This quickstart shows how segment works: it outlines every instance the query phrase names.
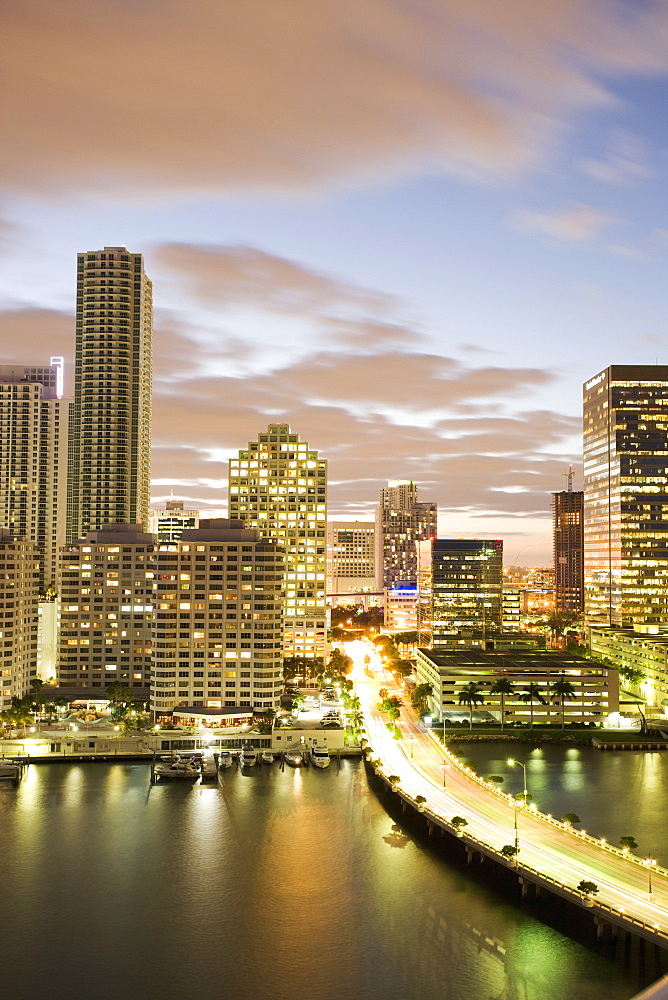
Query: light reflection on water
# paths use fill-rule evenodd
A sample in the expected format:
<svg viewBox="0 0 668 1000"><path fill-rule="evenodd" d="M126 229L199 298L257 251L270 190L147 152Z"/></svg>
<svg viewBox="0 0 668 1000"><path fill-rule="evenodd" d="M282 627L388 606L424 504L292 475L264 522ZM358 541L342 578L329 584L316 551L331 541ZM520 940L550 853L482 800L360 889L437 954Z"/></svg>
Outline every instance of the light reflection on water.
<svg viewBox="0 0 668 1000"><path fill-rule="evenodd" d="M31 766L19 789L0 788L0 851L4 915L3 980L12 982L11 1000L90 998L228 1000L388 1000L430 996L447 1000L626 1000L639 986L618 968L521 912L436 856L428 842L415 839L383 809L383 802L368 787L362 765L344 761L340 772L258 766L243 774L231 768L215 786L180 783L150 787L147 764L59 764Z"/></svg>

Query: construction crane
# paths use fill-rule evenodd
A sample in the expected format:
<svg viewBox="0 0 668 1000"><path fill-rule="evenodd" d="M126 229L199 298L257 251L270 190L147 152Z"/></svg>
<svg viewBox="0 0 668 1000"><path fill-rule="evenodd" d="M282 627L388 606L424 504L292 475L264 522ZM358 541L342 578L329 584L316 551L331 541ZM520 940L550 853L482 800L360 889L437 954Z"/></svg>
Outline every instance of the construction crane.
<svg viewBox="0 0 668 1000"><path fill-rule="evenodd" d="M570 465L568 473L561 474L567 478L568 484L568 492L572 492L573 472L572 465Z"/></svg>

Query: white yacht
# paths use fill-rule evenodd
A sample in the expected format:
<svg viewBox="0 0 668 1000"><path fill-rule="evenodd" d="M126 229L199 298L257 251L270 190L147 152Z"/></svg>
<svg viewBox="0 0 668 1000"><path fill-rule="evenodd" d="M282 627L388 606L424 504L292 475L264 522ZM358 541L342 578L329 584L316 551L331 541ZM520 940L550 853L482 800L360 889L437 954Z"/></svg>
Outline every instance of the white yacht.
<svg viewBox="0 0 668 1000"><path fill-rule="evenodd" d="M256 749L249 745L247 745L242 748L240 758L240 763L242 767L247 766L254 766L257 762L258 753Z"/></svg>
<svg viewBox="0 0 668 1000"><path fill-rule="evenodd" d="M200 777L201 773L200 769L194 761L187 759L176 758L172 763L162 765L155 768L155 777L162 779L169 779L194 780Z"/></svg>
<svg viewBox="0 0 668 1000"><path fill-rule="evenodd" d="M218 760L219 768L228 768L232 765L233 761L233 757L229 750L224 750L220 752Z"/></svg>
<svg viewBox="0 0 668 1000"><path fill-rule="evenodd" d="M270 765L274 762L274 754L268 751L264 751L261 755L262 763Z"/></svg>
<svg viewBox="0 0 668 1000"><path fill-rule="evenodd" d="M331 762L330 754L327 746L319 746L315 743L311 748L311 762L316 766L320 768L325 768L329 766Z"/></svg>
<svg viewBox="0 0 668 1000"><path fill-rule="evenodd" d="M304 756L302 750L296 749L286 751L285 756L285 762L293 767L300 767L303 763Z"/></svg>

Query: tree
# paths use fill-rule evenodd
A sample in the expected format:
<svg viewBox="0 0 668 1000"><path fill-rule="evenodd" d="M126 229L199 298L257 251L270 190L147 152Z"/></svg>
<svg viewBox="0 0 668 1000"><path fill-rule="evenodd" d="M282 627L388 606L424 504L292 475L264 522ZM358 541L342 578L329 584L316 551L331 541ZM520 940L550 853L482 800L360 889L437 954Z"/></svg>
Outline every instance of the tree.
<svg viewBox="0 0 668 1000"><path fill-rule="evenodd" d="M555 694L559 697L561 706L561 729L564 730L565 726L565 700L574 700L575 696L575 691L570 681L566 680L562 674L561 678L556 681L552 684L552 688Z"/></svg>
<svg viewBox="0 0 668 1000"><path fill-rule="evenodd" d="M459 832L461 828L462 828L468 825L468 821L463 817L457 815L452 818L451 823L456 829Z"/></svg>
<svg viewBox="0 0 668 1000"><path fill-rule="evenodd" d="M579 816L573 812L565 813L561 818L561 822L570 825L579 824L581 821Z"/></svg>
<svg viewBox="0 0 668 1000"><path fill-rule="evenodd" d="M631 851L636 850L639 846L634 837L629 835L626 835L619 838L619 843L620 847L624 850Z"/></svg>
<svg viewBox="0 0 668 1000"><path fill-rule="evenodd" d="M642 670L626 666L619 667L619 673L625 680L629 686L637 686L646 680L646 675Z"/></svg>
<svg viewBox="0 0 668 1000"><path fill-rule="evenodd" d="M411 696L411 706L419 713L423 713L427 711L429 698L433 693L433 686L428 682L417 685Z"/></svg>
<svg viewBox="0 0 668 1000"><path fill-rule="evenodd" d="M513 845L504 845L501 849L500 853L509 860L514 859L518 852L518 848Z"/></svg>
<svg viewBox="0 0 668 1000"><path fill-rule="evenodd" d="M546 618L546 623L550 629L552 635L555 640L564 633L567 629L572 627L581 623L582 617L578 612L564 611L553 611Z"/></svg>
<svg viewBox="0 0 668 1000"><path fill-rule="evenodd" d="M420 634L418 631L405 631L392 634L392 639L395 644L410 645L414 645L418 643Z"/></svg>
<svg viewBox="0 0 668 1000"><path fill-rule="evenodd" d="M501 785L505 780L503 776L493 774L488 776L487 781L491 783Z"/></svg>
<svg viewBox="0 0 668 1000"><path fill-rule="evenodd" d="M126 707L134 701L134 692L132 688L117 681L115 681L106 687L106 693L107 697L112 704L119 706Z"/></svg>
<svg viewBox="0 0 668 1000"><path fill-rule="evenodd" d="M484 703L484 697L480 690L479 685L475 682L470 682L460 691L459 698L459 705L466 704L469 708L470 720L470 730L472 730L472 714L474 706Z"/></svg>
<svg viewBox="0 0 668 1000"><path fill-rule="evenodd" d="M531 682L524 691L520 692L517 697L523 702L530 704L530 728L533 729L534 703L546 704L546 700L542 695L538 684Z"/></svg>
<svg viewBox="0 0 668 1000"><path fill-rule="evenodd" d="M350 719L353 730L359 731L362 727L364 723L364 717L360 711L354 711L351 716Z"/></svg>
<svg viewBox="0 0 668 1000"><path fill-rule="evenodd" d="M393 786L394 786L400 782L401 780L400 776L392 774L394 775L388 775L387 781Z"/></svg>
<svg viewBox="0 0 668 1000"><path fill-rule="evenodd" d="M597 884L587 880L582 879L579 883L576 889L581 892L583 895L592 896L597 894L599 890Z"/></svg>
<svg viewBox="0 0 668 1000"><path fill-rule="evenodd" d="M391 721L396 721L400 716L400 711L403 706L402 700L395 696L390 696L383 700L380 706L381 711L386 711Z"/></svg>
<svg viewBox="0 0 668 1000"><path fill-rule="evenodd" d="M505 720L505 700L506 696L512 694L514 690L512 683L505 677L497 677L490 688L490 694L499 694L501 697L501 730L503 733Z"/></svg>
<svg viewBox="0 0 668 1000"><path fill-rule="evenodd" d="M423 805L427 802L426 797L422 795L419 794L415 796L415 801L418 806Z"/></svg>
<svg viewBox="0 0 668 1000"><path fill-rule="evenodd" d="M337 648L333 648L328 665L328 669L330 672L344 676L352 670L353 663L352 658Z"/></svg>

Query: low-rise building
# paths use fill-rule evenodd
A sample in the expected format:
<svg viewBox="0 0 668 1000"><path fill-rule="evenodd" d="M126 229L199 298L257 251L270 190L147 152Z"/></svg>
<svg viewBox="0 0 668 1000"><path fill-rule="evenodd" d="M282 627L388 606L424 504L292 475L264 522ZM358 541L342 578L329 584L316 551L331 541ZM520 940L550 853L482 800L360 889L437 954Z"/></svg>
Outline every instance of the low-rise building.
<svg viewBox="0 0 668 1000"><path fill-rule="evenodd" d="M607 661L621 672L623 685L643 700L650 710L668 712L668 628L654 625L639 625L634 628L613 629L603 626L590 626L589 631L589 644L592 654ZM644 677L638 681L625 681L623 673L626 669L640 672Z"/></svg>
<svg viewBox="0 0 668 1000"><path fill-rule="evenodd" d="M458 718L464 710L468 718L469 705L459 699L467 685L476 684L483 700L474 707L474 720L477 712L492 714L497 721L501 721L501 693L490 690L498 680L505 679L511 684L511 691L504 695L505 723L514 723L544 723L560 724L563 718L567 722L600 724L611 713L619 710L619 675L615 669L574 654L545 650L417 649L417 684L429 683L432 687L429 709L436 718L447 719L449 713ZM560 682L568 684L563 696Z"/></svg>

